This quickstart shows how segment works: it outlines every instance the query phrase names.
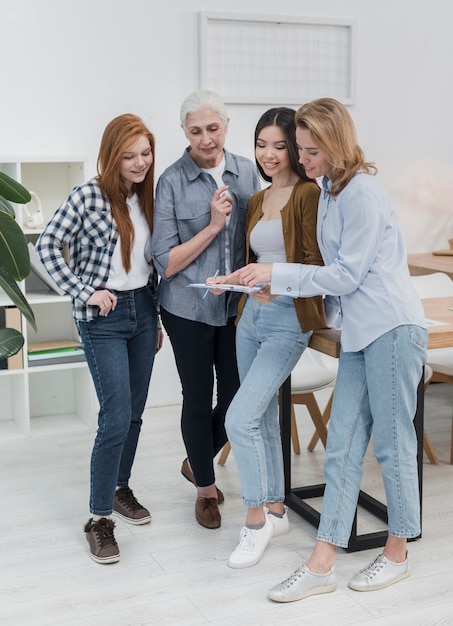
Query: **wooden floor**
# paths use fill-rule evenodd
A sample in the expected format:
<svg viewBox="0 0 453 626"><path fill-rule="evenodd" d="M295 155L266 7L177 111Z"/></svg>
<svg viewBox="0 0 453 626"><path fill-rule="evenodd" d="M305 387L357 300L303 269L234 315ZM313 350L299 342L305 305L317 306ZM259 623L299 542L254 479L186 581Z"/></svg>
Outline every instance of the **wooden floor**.
<svg viewBox="0 0 453 626"><path fill-rule="evenodd" d="M80 626L191 625L241 626L296 625L347 625L424 626L453 624L453 467L449 462L453 387L439 384L430 386L425 404L426 426L441 460L437 467L424 462L423 538L410 544L412 577L392 587L375 593L357 593L346 587L350 577L372 559L379 550L348 553L340 549L337 561L339 586L336 592L289 604L277 604L266 599L268 589L291 573L309 555L315 539L315 528L290 511L291 533L272 540L261 562L253 568L232 571L225 562L236 545L244 513L234 459L231 454L225 466L217 469L217 482L225 493L220 530L205 530L194 521L195 489L179 474L184 451L179 431L179 406L148 410L131 483L137 497L152 510L153 524L137 528L118 521L116 535L122 553L119 564L97 565L89 557L82 527L88 517L87 504L89 457L93 433L0 442L2 493L0 524L0 624L25 626L72 625ZM300 485L321 482L324 451L319 445L312 454L304 451L312 430L303 407L297 408L302 450L300 456L293 455L294 484ZM363 488L374 496L383 498L379 471L371 457L366 462ZM359 532L379 530L382 526L374 517L361 515Z"/></svg>

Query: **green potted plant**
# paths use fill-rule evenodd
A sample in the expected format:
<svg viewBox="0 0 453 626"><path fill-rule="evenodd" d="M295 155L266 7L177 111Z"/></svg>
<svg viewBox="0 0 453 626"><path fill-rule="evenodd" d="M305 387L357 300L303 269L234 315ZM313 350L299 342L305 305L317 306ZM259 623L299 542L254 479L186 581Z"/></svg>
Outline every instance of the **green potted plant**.
<svg viewBox="0 0 453 626"><path fill-rule="evenodd" d="M6 294L12 302L21 312L36 331L36 325L33 312L17 282L24 280L30 271L30 259L26 239L22 230L15 220L14 208L11 203L25 204L31 201L31 195L22 185L4 173L0 171L0 287ZM23 347L24 341L23 335L18 330L7 328L0 328L0 359L5 359L17 353Z"/></svg>

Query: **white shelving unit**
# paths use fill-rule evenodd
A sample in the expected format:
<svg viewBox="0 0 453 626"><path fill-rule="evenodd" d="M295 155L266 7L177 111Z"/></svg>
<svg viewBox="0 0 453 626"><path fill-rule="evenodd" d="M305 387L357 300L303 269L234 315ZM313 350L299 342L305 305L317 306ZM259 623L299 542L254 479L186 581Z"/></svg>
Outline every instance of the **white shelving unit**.
<svg viewBox="0 0 453 626"><path fill-rule="evenodd" d="M11 437L53 435L64 433L89 431L95 429L97 405L92 382L86 362L79 362L30 366L27 358L28 344L32 342L65 339L80 340L73 320L70 297L57 295L32 272L21 286L34 312L38 329L36 333L22 316L22 331L25 341L23 352L23 368L0 370L0 439ZM45 222L49 220L58 206L63 202L73 187L84 182L87 168L85 159L69 160L58 159L40 160L6 160L0 160L0 170L22 183L30 191L34 191L40 199ZM24 226L26 214L22 205L15 205L16 219L23 229L27 240L35 243L42 229L31 229ZM0 289L0 306L12 306L11 302Z"/></svg>

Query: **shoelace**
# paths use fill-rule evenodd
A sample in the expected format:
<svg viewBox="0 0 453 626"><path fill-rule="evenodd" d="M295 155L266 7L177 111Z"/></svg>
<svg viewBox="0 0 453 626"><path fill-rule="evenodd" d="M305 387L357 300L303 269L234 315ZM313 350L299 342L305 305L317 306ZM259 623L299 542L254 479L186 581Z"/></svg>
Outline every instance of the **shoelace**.
<svg viewBox="0 0 453 626"><path fill-rule="evenodd" d="M197 501L201 502L201 504L203 511L207 509L216 505L218 501L214 498L197 498Z"/></svg>
<svg viewBox="0 0 453 626"><path fill-rule="evenodd" d="M243 551L248 552L252 552L255 543L254 538L254 534L253 530L246 527L243 527L241 530L240 538L238 547Z"/></svg>
<svg viewBox="0 0 453 626"><path fill-rule="evenodd" d="M141 506L135 497L132 490L128 487L123 487L116 492L116 496L120 501L123 505L127 506L132 509L137 508L141 508Z"/></svg>
<svg viewBox="0 0 453 626"><path fill-rule="evenodd" d="M281 585L288 588L292 585L298 581L305 572L303 567L299 567L299 568L285 580L281 583Z"/></svg>
<svg viewBox="0 0 453 626"><path fill-rule="evenodd" d="M114 535L114 523L108 520L102 519L97 522L93 524L94 531L97 533L102 547L110 544L117 545Z"/></svg>
<svg viewBox="0 0 453 626"><path fill-rule="evenodd" d="M384 567L385 563L384 559L380 554L370 565L360 571L360 572L369 578L371 578L376 574Z"/></svg>

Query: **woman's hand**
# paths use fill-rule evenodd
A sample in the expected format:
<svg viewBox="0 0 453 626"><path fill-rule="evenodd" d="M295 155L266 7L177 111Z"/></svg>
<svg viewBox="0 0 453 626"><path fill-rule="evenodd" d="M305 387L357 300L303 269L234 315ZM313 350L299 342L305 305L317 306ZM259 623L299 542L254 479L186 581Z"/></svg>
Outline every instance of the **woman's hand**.
<svg viewBox="0 0 453 626"><path fill-rule="evenodd" d="M259 292L250 293L249 296L254 298L256 300L261 304L268 304L272 300L278 296L270 293L270 284L267 284L261 288Z"/></svg>
<svg viewBox="0 0 453 626"><path fill-rule="evenodd" d="M226 276L221 276L217 275L216 277L208 277L205 281L207 285L211 285L229 283L228 278L230 277ZM224 293L226 293L222 290L209 289L210 293L214 294L215 295L220 295Z"/></svg>
<svg viewBox="0 0 453 626"><path fill-rule="evenodd" d="M157 332L157 336L156 353L160 351L163 345L164 335L163 330L160 328L158 328Z"/></svg>
<svg viewBox="0 0 453 626"><path fill-rule="evenodd" d="M236 280L240 283L249 287L253 287L258 284L263 283L270 283L272 275L272 264L262 264L252 263L236 271L229 277Z"/></svg>
<svg viewBox="0 0 453 626"><path fill-rule="evenodd" d="M231 214L232 208L232 201L231 196L228 191L228 186L222 186L215 191L210 204L211 210L211 225L215 226L220 232L225 226L227 217Z"/></svg>
<svg viewBox="0 0 453 626"><path fill-rule="evenodd" d="M105 289L95 291L88 300L87 304L100 307L99 315L106 316L112 311L116 308L117 300L117 296L113 294L109 291Z"/></svg>

